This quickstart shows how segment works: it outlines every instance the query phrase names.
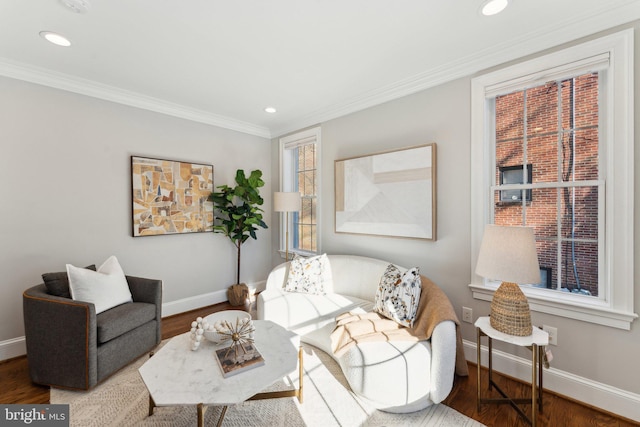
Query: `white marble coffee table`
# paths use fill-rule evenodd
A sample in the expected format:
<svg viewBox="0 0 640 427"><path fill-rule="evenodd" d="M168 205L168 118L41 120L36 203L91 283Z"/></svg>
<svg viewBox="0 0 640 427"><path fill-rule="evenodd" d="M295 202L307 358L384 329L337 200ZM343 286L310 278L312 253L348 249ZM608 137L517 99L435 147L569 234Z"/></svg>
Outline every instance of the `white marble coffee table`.
<svg viewBox="0 0 640 427"><path fill-rule="evenodd" d="M206 406L224 406L218 425L220 427L228 406L240 403L247 400L287 397L296 397L302 402L302 394L303 362L299 336L270 321L255 320L255 344L265 360L264 365L224 379L215 359L214 350L222 347L208 341L202 342L198 351L191 351L189 333L174 337L139 368L139 372L150 394L149 416L153 414L154 406L183 406L196 405L198 410L198 427L203 425ZM299 364L299 389L259 393L278 380L295 371Z"/></svg>

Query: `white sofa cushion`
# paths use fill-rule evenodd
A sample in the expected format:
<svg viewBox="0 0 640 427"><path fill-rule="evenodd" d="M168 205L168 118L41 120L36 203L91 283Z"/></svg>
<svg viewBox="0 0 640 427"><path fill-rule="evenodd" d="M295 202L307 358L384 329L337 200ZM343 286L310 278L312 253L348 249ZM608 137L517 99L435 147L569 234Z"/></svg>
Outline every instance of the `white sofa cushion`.
<svg viewBox="0 0 640 427"><path fill-rule="evenodd" d="M376 342L362 343L352 347L339 358L338 362L351 388L357 395L366 400L376 408L390 412L413 412L431 404L430 396L431 388L431 346L429 341L411 342Z"/></svg>
<svg viewBox="0 0 640 427"><path fill-rule="evenodd" d="M260 293L257 314L259 319L268 319L302 336L322 328L329 323L335 326L335 317L342 313L358 309L368 311L372 309L372 302L353 297L333 293L324 295L317 295L287 292L283 289L268 289Z"/></svg>
<svg viewBox="0 0 640 427"><path fill-rule="evenodd" d="M334 293L345 295L349 295L374 302L376 290L382 275L390 263L386 261L361 256L343 255L328 255L332 271ZM405 267L397 266L401 272L407 271Z"/></svg>

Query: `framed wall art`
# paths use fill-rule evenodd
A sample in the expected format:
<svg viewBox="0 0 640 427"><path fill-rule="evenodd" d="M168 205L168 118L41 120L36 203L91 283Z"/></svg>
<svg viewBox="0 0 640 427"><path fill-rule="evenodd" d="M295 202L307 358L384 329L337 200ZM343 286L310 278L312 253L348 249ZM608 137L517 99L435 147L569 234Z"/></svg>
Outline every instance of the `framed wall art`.
<svg viewBox="0 0 640 427"><path fill-rule="evenodd" d="M436 240L436 143L430 143L423 145L335 161L335 233L351 233Z"/></svg>
<svg viewBox="0 0 640 427"><path fill-rule="evenodd" d="M213 165L131 156L132 208L133 229L132 233L134 237L155 235L182 234L212 231L213 217L213 203L207 200L213 189Z"/></svg>

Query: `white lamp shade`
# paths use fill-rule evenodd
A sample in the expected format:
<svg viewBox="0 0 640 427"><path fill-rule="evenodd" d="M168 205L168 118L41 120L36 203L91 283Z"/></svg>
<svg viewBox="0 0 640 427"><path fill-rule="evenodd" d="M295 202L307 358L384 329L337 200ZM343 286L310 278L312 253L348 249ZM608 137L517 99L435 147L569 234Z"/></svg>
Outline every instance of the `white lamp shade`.
<svg viewBox="0 0 640 427"><path fill-rule="evenodd" d="M301 197L299 192L274 192L274 212L295 212L300 211L301 203Z"/></svg>
<svg viewBox="0 0 640 427"><path fill-rule="evenodd" d="M540 283L541 279L534 234L532 227L505 226L490 225L486 226L480 249L475 272L480 276L490 279L520 284L535 284Z"/></svg>

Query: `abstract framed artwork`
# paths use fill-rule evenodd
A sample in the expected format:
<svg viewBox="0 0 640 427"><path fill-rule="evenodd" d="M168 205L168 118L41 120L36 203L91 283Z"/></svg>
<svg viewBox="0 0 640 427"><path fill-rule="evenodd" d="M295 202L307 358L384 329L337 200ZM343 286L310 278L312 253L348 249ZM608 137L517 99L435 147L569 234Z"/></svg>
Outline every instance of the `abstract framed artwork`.
<svg viewBox="0 0 640 427"><path fill-rule="evenodd" d="M436 240L436 143L428 143L423 145L335 161L335 233L350 233Z"/></svg>
<svg viewBox="0 0 640 427"><path fill-rule="evenodd" d="M131 156L132 210L132 237L159 235L195 233L212 231L213 217L213 203L207 200L213 189L213 165Z"/></svg>

